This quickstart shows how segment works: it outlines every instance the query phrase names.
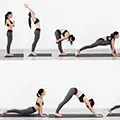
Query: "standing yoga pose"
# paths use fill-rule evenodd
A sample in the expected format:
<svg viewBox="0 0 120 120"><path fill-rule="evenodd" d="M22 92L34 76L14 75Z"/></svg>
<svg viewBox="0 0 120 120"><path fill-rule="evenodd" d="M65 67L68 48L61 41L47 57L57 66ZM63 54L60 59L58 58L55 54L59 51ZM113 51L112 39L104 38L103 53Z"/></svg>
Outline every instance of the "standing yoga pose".
<svg viewBox="0 0 120 120"><path fill-rule="evenodd" d="M100 38L94 43L90 45L82 47L82 48L77 51L78 52L78 56L79 55L81 51L92 48L99 46L103 46L110 45L112 50L112 55L116 57L116 56L120 56L120 54L117 54L114 46L115 42L115 39L119 38L119 32L115 31L114 33L109 36L103 37L105 38Z"/></svg>
<svg viewBox="0 0 120 120"><path fill-rule="evenodd" d="M28 20L30 29L31 27L31 18L34 23L36 27L36 29L34 33L35 34L34 41L32 45L32 49L31 52L32 50L32 55L36 56L35 49L38 41L40 37L40 33L41 31L40 27L40 23L39 19L35 17L35 14L31 8L29 8L29 7L26 3L25 6L27 9L28 7L29 12L30 10L29 15L29 22Z"/></svg>
<svg viewBox="0 0 120 120"><path fill-rule="evenodd" d="M45 90L44 89L40 89L37 94L37 98L38 96L36 103L37 104L33 107L30 107L26 109L22 110L15 109L9 110L5 110L2 114L3 116L8 113L16 113L24 116L25 115L29 115L34 113L38 111L38 113L41 117L45 117L46 115L47 114L43 114L43 107L42 106L44 105L43 98L46 94Z"/></svg>
<svg viewBox="0 0 120 120"><path fill-rule="evenodd" d="M85 103L87 108L96 116L99 117L101 117L101 115L99 115L95 112L93 108L94 104L94 100L92 99L88 100L88 98L80 91L76 88L71 88L62 102L59 104L55 114L56 117L62 117L62 114L59 114L59 112L64 105L73 97L73 95L77 96L79 100L81 103Z"/></svg>
<svg viewBox="0 0 120 120"><path fill-rule="evenodd" d="M67 54L63 52L62 45L62 41L67 40L71 43L72 46L74 39L75 41L75 37L73 35L69 35L71 34L66 30L62 29L59 29L55 31L55 35L57 40L56 43L58 44L58 48L61 54L59 55L67 55ZM63 39L62 37L63 35Z"/></svg>
<svg viewBox="0 0 120 120"><path fill-rule="evenodd" d="M11 21L11 19L13 16L12 12L8 12L5 16L5 26L6 24L8 28L7 35L7 56L12 56L14 55L10 53L10 49L13 37L13 30L12 30L15 25L15 21Z"/></svg>
<svg viewBox="0 0 120 120"><path fill-rule="evenodd" d="M118 109L120 108L120 105L117 105L107 111L109 111L111 113L113 110Z"/></svg>

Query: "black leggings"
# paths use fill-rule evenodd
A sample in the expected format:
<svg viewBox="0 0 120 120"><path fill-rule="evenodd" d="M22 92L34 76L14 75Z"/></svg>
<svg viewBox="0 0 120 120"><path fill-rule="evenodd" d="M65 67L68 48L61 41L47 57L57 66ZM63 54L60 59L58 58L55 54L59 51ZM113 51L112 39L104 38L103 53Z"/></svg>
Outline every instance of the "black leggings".
<svg viewBox="0 0 120 120"><path fill-rule="evenodd" d="M56 38L57 40L61 39L61 34L60 30L56 30L55 33ZM58 42L57 45L58 43L58 48L61 54L62 52L63 54L62 43L62 42Z"/></svg>
<svg viewBox="0 0 120 120"><path fill-rule="evenodd" d="M92 48L99 46L102 46L111 45L111 42L107 40L105 42L105 40L101 38L99 39L94 43L93 44L82 47L80 50L81 51Z"/></svg>
<svg viewBox="0 0 120 120"><path fill-rule="evenodd" d="M74 96L72 95L76 95L77 91L77 89L75 88L71 88L62 102L59 104L57 110L56 108L56 113L60 113L59 112L64 105Z"/></svg>
<svg viewBox="0 0 120 120"><path fill-rule="evenodd" d="M7 54L10 54L10 49L13 37L13 35L12 30L8 30L7 33L7 42L8 40L7 45Z"/></svg>
<svg viewBox="0 0 120 120"><path fill-rule="evenodd" d="M15 109L9 110L8 109L7 113L17 113L21 115L29 115L35 113L36 111L34 107L29 107L29 108L22 110Z"/></svg>
<svg viewBox="0 0 120 120"><path fill-rule="evenodd" d="M118 105L114 106L112 109L111 107L111 111L116 110L114 109L119 109L120 107L120 105Z"/></svg>
<svg viewBox="0 0 120 120"><path fill-rule="evenodd" d="M40 37L40 32L41 30L40 29L36 29L34 33L35 34L34 41L32 45L32 52L34 52L38 41Z"/></svg>

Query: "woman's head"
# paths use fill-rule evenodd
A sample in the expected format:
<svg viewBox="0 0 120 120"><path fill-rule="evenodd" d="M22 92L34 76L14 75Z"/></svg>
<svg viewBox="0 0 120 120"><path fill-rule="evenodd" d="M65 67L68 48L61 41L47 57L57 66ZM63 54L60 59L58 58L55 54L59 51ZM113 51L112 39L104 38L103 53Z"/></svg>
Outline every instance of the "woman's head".
<svg viewBox="0 0 120 120"><path fill-rule="evenodd" d="M73 44L73 41L75 41L75 37L72 35L70 35L68 41L70 41L71 45Z"/></svg>
<svg viewBox="0 0 120 120"><path fill-rule="evenodd" d="M89 99L89 100L91 107L93 107L95 103L93 99Z"/></svg>
<svg viewBox="0 0 120 120"><path fill-rule="evenodd" d="M29 18L28 19L28 23L31 30L31 12L28 13Z"/></svg>
<svg viewBox="0 0 120 120"><path fill-rule="evenodd" d="M6 25L6 20L12 18L13 16L12 12L8 11L10 12L7 12L6 16L5 14L5 23Z"/></svg>
<svg viewBox="0 0 120 120"><path fill-rule="evenodd" d="M115 39L118 38L119 38L119 32L115 31L115 32L111 34L111 37Z"/></svg>
<svg viewBox="0 0 120 120"><path fill-rule="evenodd" d="M47 94L46 93L44 89L39 89L38 94L37 92L37 97L43 96Z"/></svg>

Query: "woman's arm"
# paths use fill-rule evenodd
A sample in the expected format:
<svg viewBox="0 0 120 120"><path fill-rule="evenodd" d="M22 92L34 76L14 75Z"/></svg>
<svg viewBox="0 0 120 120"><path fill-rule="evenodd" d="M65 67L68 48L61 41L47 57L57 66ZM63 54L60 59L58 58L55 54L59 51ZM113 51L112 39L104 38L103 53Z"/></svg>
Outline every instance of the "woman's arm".
<svg viewBox="0 0 120 120"><path fill-rule="evenodd" d="M62 38L56 41L56 43L60 42L64 40L68 39L68 37L63 37L65 38Z"/></svg>
<svg viewBox="0 0 120 120"><path fill-rule="evenodd" d="M15 22L14 20L12 25L10 21L10 20L7 19L6 22L7 25L8 23L10 27L14 27L15 26Z"/></svg>
<svg viewBox="0 0 120 120"><path fill-rule="evenodd" d="M35 18L35 14L31 8L26 4L24 4L25 8L29 8L27 9L31 12L31 16L34 20Z"/></svg>
<svg viewBox="0 0 120 120"><path fill-rule="evenodd" d="M85 97L84 96L84 101L90 111L97 117L103 117L101 115L97 114L93 108L94 107L91 107L89 100Z"/></svg>
<svg viewBox="0 0 120 120"><path fill-rule="evenodd" d="M112 55L116 57L117 56L119 55L117 54L114 46L115 42L115 40L113 38L111 44Z"/></svg>

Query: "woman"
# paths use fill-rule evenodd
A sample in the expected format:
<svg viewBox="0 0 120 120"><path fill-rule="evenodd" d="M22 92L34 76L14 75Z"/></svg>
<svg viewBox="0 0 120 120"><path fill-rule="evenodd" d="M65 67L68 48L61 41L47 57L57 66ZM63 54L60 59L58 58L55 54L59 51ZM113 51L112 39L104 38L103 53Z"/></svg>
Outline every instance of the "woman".
<svg viewBox="0 0 120 120"><path fill-rule="evenodd" d="M38 96L36 103L37 104L33 107L30 107L26 109L22 110L15 109L9 110L5 110L2 114L3 116L8 113L16 113L24 116L25 115L29 115L34 113L38 111L38 113L41 117L45 117L46 115L47 114L43 114L43 107L42 106L44 105L43 98L46 94L45 90L44 89L40 89L37 94L37 98Z"/></svg>
<svg viewBox="0 0 120 120"><path fill-rule="evenodd" d="M33 12L31 8L29 8L30 7L26 4L25 3L25 7L28 8L29 11L30 11L28 15L29 15L29 22L28 20L30 29L31 27L31 18L34 23L36 28L36 29L34 33L35 34L34 41L32 45L32 51L31 49L32 52L33 57L34 56L38 55L35 53L35 49L38 41L40 37L40 31L41 31L40 27L40 23L39 19L35 17L35 13Z"/></svg>
<svg viewBox="0 0 120 120"><path fill-rule="evenodd" d="M55 35L57 40L56 43L58 44L58 48L60 52L60 55L64 55L63 56L67 55L67 54L63 52L62 45L62 41L67 40L69 41L72 46L74 39L75 41L75 37L72 35L66 30L62 29L59 29L55 31ZM63 39L62 37L63 35Z"/></svg>
<svg viewBox="0 0 120 120"><path fill-rule="evenodd" d="M77 51L79 56L80 54L80 52L87 49L93 48L99 46L103 46L110 45L112 50L112 55L115 57L120 56L120 54L117 54L114 46L115 42L115 39L119 38L119 32L116 31L109 36L103 37L105 38L100 38L94 43L90 45L82 47L82 48Z"/></svg>
<svg viewBox="0 0 120 120"><path fill-rule="evenodd" d="M15 21L13 21L10 19L14 17L13 16L12 12L8 12L5 16L5 24L8 28L7 35L7 56L12 56L14 55L10 53L10 49L13 38L13 28L15 25Z"/></svg>
<svg viewBox="0 0 120 120"><path fill-rule="evenodd" d="M79 100L81 103L85 103L87 108L96 116L98 117L102 117L102 116L97 114L94 110L93 108L94 104L94 100L92 99L88 100L88 98L80 91L76 88L71 88L62 102L59 104L55 114L56 117L62 117L62 113L61 115L59 112L64 105L73 97L73 95L77 96Z"/></svg>
<svg viewBox="0 0 120 120"><path fill-rule="evenodd" d="M117 105L107 111L109 111L111 113L113 110L118 109L120 108L120 105Z"/></svg>

